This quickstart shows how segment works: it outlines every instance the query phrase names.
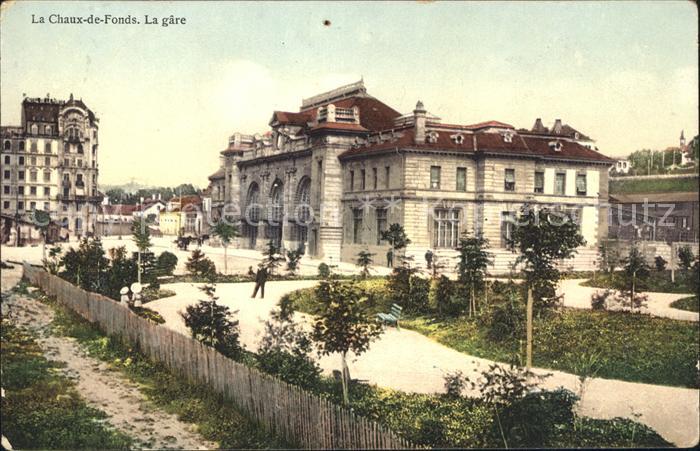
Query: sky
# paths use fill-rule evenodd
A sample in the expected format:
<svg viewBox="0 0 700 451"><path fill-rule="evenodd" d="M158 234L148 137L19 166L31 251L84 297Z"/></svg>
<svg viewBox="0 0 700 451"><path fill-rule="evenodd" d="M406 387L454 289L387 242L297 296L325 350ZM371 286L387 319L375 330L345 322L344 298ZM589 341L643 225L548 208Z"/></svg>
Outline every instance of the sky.
<svg viewBox="0 0 700 451"><path fill-rule="evenodd" d="M600 150L610 156L623 156L642 148L662 149L677 144L682 129L688 139L698 134L698 11L695 3L682 1L606 2L195 2L22 2L3 2L0 23L0 100L2 125L19 125L22 97L79 97L100 117L99 184L117 184L132 181L150 185L207 184L207 177L218 168L218 157L232 132L265 132L273 110L298 111L301 99L363 78L368 92L404 114L413 110L418 99L445 122L469 124L494 119L529 129L538 116L549 126L557 117L595 139ZM43 16L48 23L49 15L133 17L140 24L32 24ZM184 17L187 23L162 27L162 17ZM144 16L157 17L159 24L146 26Z"/></svg>

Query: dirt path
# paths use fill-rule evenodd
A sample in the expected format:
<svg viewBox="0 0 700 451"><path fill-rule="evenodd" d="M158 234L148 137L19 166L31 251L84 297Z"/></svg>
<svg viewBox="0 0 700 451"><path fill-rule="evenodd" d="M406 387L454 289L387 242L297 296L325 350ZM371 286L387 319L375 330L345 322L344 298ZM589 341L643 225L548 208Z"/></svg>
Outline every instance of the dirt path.
<svg viewBox="0 0 700 451"><path fill-rule="evenodd" d="M110 424L137 440L135 447L145 449L215 449L219 446L215 443L206 441L196 431L194 425L179 421L175 415L167 413L150 403L138 387L116 371L110 369L109 365L87 355L73 338L52 336L49 332L49 326L53 318L53 310L48 306L28 297L12 293L5 293L7 301L3 303L3 313L9 308L10 317L15 324L35 332L47 359L66 363L66 367L62 370L67 377L75 381L78 391L88 404L103 411L108 415Z"/></svg>

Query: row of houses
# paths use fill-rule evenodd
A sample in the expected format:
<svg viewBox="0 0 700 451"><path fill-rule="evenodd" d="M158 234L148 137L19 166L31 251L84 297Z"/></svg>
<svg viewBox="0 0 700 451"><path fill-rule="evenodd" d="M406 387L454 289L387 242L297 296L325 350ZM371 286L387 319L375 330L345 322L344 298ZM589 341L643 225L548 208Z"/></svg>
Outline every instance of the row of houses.
<svg viewBox="0 0 700 451"><path fill-rule="evenodd" d="M129 234L133 221L137 219L144 219L149 223L152 231L156 234L170 236L200 236L208 233L210 222L207 218L210 214L210 199L206 192L202 195L194 195L178 196L166 201L155 197L144 199L138 204L134 205L126 204L109 204L107 198L98 208L96 219L98 235L102 236Z"/></svg>

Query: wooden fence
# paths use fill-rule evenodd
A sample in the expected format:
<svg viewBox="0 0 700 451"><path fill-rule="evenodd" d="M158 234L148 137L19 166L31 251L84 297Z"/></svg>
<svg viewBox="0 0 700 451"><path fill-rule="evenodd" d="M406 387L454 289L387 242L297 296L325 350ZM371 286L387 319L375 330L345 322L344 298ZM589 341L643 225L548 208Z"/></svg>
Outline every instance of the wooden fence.
<svg viewBox="0 0 700 451"><path fill-rule="evenodd" d="M411 443L375 422L359 416L316 395L225 357L212 348L166 327L157 325L138 316L122 305L102 295L88 292L58 277L24 263L24 276L32 283L89 321L97 324L107 334L123 337L152 359L165 363L169 368L187 377L189 381L207 384L217 392L222 394L268 430L292 444L311 449L343 449L416 448Z"/></svg>

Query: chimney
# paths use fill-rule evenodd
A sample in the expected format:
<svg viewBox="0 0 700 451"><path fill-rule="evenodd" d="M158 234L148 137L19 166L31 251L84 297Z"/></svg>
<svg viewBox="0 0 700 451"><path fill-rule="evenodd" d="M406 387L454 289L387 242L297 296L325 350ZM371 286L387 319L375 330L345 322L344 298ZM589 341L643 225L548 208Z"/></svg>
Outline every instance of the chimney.
<svg viewBox="0 0 700 451"><path fill-rule="evenodd" d="M426 120L427 112L424 107L423 103L419 100L416 105L416 107L413 112L414 116L415 138L415 144L421 144L425 143L426 131Z"/></svg>
<svg viewBox="0 0 700 451"><path fill-rule="evenodd" d="M334 104L328 104L326 108L327 114L326 118L326 122L336 122L336 108Z"/></svg>
<svg viewBox="0 0 700 451"><path fill-rule="evenodd" d="M537 118L533 126L531 131L536 132L540 132L544 131L544 126L542 121L541 118Z"/></svg>
<svg viewBox="0 0 700 451"><path fill-rule="evenodd" d="M554 124L553 127L552 132L555 134L560 134L562 130L562 123L561 119L556 119Z"/></svg>

